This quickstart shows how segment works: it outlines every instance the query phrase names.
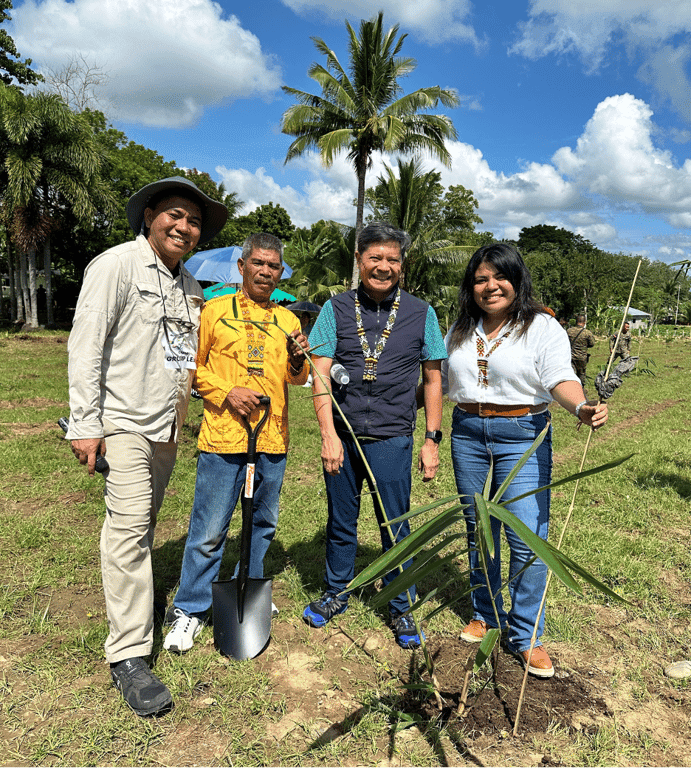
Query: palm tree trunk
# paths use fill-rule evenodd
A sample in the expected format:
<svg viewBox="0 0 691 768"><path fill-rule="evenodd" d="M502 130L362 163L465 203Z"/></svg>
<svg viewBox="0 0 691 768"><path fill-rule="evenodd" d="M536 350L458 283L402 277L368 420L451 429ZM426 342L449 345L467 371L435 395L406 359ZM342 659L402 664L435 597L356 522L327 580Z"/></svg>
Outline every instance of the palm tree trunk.
<svg viewBox="0 0 691 768"><path fill-rule="evenodd" d="M48 235L44 243L44 282L46 294L46 326L50 328L54 326L53 307L52 274L52 266L50 242L50 235Z"/></svg>
<svg viewBox="0 0 691 768"><path fill-rule="evenodd" d="M355 250L357 252L357 244L360 232L363 228L365 193L365 184L367 164L367 159L362 157L356 165L358 184L356 215ZM359 268L354 253L353 262L353 269L351 281L351 289L357 288L359 281Z"/></svg>
<svg viewBox="0 0 691 768"><path fill-rule="evenodd" d="M7 258L9 278L10 304L10 318L11 322L15 322L17 314L16 310L17 306L17 278L11 246L8 237L6 241Z"/></svg>
<svg viewBox="0 0 691 768"><path fill-rule="evenodd" d="M27 277L27 259L25 251L20 251L19 258L19 272L20 292L18 295L18 315L17 320L24 324L28 322L29 318L29 297ZM19 300L21 296L21 307Z"/></svg>
<svg viewBox="0 0 691 768"><path fill-rule="evenodd" d="M30 326L34 328L38 327L37 289L36 286L36 252L35 248L29 248L27 261L28 266L29 307L30 309Z"/></svg>

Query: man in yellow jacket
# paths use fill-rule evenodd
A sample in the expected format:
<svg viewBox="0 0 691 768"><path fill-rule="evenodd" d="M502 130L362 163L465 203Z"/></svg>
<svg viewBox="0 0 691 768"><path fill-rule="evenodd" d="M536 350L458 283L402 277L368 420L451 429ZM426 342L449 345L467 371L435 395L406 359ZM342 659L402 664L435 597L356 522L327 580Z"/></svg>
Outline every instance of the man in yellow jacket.
<svg viewBox="0 0 691 768"><path fill-rule="evenodd" d="M279 238L266 234L255 234L246 239L238 266L243 278L242 292L214 298L205 305L201 317L196 386L204 401L204 415L198 442L199 452L194 502L183 559L180 587L165 620L173 625L164 642L164 648L179 653L190 650L202 627L212 603L211 585L218 577L228 527L245 479L247 440L243 417L254 426L260 415L257 411L260 395L271 397L270 417L258 437L252 533L249 569L249 578L263 578L263 558L274 536L279 514L279 497L284 475L288 445L288 384L303 385L307 379L308 371L300 345L307 347L307 337L301 333L298 317L269 300L283 272L283 246ZM289 339L276 327L262 324L275 323L291 335Z"/></svg>

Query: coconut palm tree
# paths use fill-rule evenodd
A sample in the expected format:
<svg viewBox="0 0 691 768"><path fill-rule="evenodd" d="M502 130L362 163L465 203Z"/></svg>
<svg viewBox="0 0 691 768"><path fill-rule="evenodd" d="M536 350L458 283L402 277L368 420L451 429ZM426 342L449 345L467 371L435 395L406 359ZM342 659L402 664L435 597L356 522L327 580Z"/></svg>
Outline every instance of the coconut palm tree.
<svg viewBox="0 0 691 768"><path fill-rule="evenodd" d="M114 200L101 173L105 163L105 157L88 123L70 111L58 95L41 93L25 96L15 89L2 86L0 90L0 192L3 204L3 215L12 239L21 253L28 255L28 270L30 317L25 318L31 325L38 326L38 310L36 302L36 250L43 246L48 325L52 323L52 297L50 236L57 229L64 213L69 209L81 225L89 226L97 215L108 218L114 210Z"/></svg>
<svg viewBox="0 0 691 768"><path fill-rule="evenodd" d="M282 89L298 101L282 115L282 132L296 137L288 149L286 162L310 149L318 151L324 164L329 167L337 155L346 150L355 170L358 183L356 218L356 235L363 226L366 172L371 165L373 152L414 152L427 151L449 166L451 160L444 141L457 136L450 119L444 115L419 114L424 110L436 108L439 102L448 107L457 107L459 102L456 92L436 86L419 89L405 96L399 81L415 69L415 59L399 56L406 34L398 36L398 24L385 32L383 28L383 12L374 19L361 21L359 36L347 21L349 60L347 71L335 54L321 38L312 38L317 50L327 58L324 66L315 62L307 72L321 88L321 95L316 95L286 86ZM357 284L357 265L353 270L353 286Z"/></svg>

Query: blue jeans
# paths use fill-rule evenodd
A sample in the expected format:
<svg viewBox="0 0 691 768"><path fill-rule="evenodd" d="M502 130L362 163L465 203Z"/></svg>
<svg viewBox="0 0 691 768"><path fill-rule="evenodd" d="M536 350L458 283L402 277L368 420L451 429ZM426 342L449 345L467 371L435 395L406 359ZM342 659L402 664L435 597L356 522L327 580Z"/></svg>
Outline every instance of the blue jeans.
<svg viewBox="0 0 691 768"><path fill-rule="evenodd" d="M465 496L461 501L472 504L465 512L470 547L475 547L475 522L474 493L482 493L491 459L494 463L491 491L493 495L513 467L548 422L547 413L514 418L494 417L485 418L469 414L456 407L453 413L451 451L458 492ZM510 553L508 593L511 599L511 608L507 615L503 606L502 593L497 594L501 584L500 537L502 523L495 518L490 518L496 555L488 562L491 590L495 594L501 628L508 627L508 645L514 652L529 649L533 629L546 583L547 567L538 559L520 576L513 578L534 555L509 526L505 526ZM552 459L551 428L540 446L510 484L503 498L508 499L550 483ZM539 494L529 496L508 506L510 511L543 539L548 539L550 492L544 491ZM471 573L470 586L481 585L471 593L474 619L479 619L494 627L496 623L477 550L469 553ZM544 609L538 625L538 645L544 626Z"/></svg>
<svg viewBox="0 0 691 768"><path fill-rule="evenodd" d="M218 579L224 545L232 515L245 481L246 454L220 454L201 452L198 459L194 501L183 558L180 586L173 603L186 614L202 618L212 605L211 583ZM273 454L257 453L254 487L253 521L249 569L249 578L263 578L263 559L274 536L279 514L279 499L286 463L286 454Z"/></svg>
<svg viewBox="0 0 691 768"><path fill-rule="evenodd" d="M365 468L352 438L341 436L344 453L344 464L337 476L324 473L328 503L328 512L326 552L326 583L328 591L341 592L354 577L357 542L357 525L360 508L360 496L366 476ZM411 473L413 442L413 436L403 436L375 441L362 441L361 447L375 477L387 518L391 520L404 514L409 510L411 486ZM392 610L403 613L410 607L405 591L389 602ZM394 541L398 542L410 532L408 520L391 527ZM389 528L380 528L383 552L389 550L393 544ZM376 518L380 526L384 519L375 497L373 497ZM383 577L384 584L388 584L400 572L396 569ZM415 586L410 588L411 599L415 601ZM413 560L409 560L402 567L408 567Z"/></svg>

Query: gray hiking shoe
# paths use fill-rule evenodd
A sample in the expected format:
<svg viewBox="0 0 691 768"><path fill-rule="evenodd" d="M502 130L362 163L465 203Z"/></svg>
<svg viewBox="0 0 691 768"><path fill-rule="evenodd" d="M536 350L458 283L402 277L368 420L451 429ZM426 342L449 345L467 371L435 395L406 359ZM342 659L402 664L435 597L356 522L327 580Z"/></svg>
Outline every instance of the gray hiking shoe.
<svg viewBox="0 0 691 768"><path fill-rule="evenodd" d="M136 714L143 717L161 714L171 709L173 704L171 694L167 688L150 669L144 659L136 657L123 660L111 666L111 675L114 685L121 693L125 701L133 710Z"/></svg>

